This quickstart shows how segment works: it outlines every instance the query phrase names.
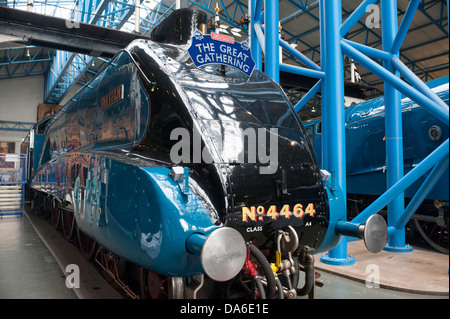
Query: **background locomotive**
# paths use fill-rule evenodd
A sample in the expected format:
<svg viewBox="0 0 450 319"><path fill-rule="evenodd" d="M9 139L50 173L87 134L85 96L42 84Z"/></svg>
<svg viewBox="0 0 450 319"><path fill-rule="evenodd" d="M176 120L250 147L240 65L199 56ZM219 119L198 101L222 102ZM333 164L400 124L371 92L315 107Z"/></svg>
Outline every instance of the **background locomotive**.
<svg viewBox="0 0 450 319"><path fill-rule="evenodd" d="M65 236L70 239L77 233L81 251L89 258L95 258L107 275L134 297L121 279L127 273L139 270L140 297L162 298L207 297L293 298L309 293L314 283L314 260L311 254L327 251L336 245L340 237L335 232L333 215L330 211L335 198L325 186L311 145L301 122L281 88L260 71L254 70L250 77L230 67L212 65L201 68L194 67L187 51L194 31L203 29L208 19L204 13L182 8L166 18L152 34L153 41L137 40L116 55L101 73L77 93L56 115L37 124L34 130L30 151L29 176L34 208L48 210L55 226L61 224ZM307 273L304 288L298 288L299 268ZM179 138L188 135L189 142L178 148ZM181 163L172 161L175 156ZM278 157L270 157L276 151Z"/></svg>
<svg viewBox="0 0 450 319"><path fill-rule="evenodd" d="M385 148L384 96L372 100L351 106L346 109L346 143L347 165L347 185L349 218L354 217L378 197L386 191L385 172L386 155ZM448 124L439 119L432 116L423 108L408 98L402 97L404 160L404 173L406 174L449 137ZM439 251L448 254L448 224L449 174L448 168L428 194L424 202L412 218L413 229L417 230L426 242ZM317 158L321 158L321 119L304 124L314 146ZM445 77L426 83L445 103L449 104L449 78ZM424 176L404 192L407 200L411 199L423 182Z"/></svg>

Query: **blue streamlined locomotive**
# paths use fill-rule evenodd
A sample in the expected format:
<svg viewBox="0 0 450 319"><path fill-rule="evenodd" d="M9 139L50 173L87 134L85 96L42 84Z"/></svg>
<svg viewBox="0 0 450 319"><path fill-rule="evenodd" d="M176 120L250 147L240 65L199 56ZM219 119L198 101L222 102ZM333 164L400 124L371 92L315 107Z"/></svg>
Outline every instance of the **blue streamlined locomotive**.
<svg viewBox="0 0 450 319"><path fill-rule="evenodd" d="M137 40L116 55L101 73L77 93L56 115L37 124L34 130L30 167L30 189L34 195L32 202L35 208L51 211L51 219L55 225L61 224L64 233L69 239L77 233L81 251L89 258L94 258L111 278L124 287L120 272L124 263L139 271L141 297L162 298L171 297L290 297L307 294L314 284L313 254L329 250L336 245L340 237L335 234L332 207L336 199L329 196L304 128L281 88L260 71L254 70L250 77L236 69L218 64L195 68L187 51L194 32L206 25L206 14L182 8L169 16L152 33L153 41ZM298 289L299 269L307 273L305 287ZM224 49L222 53L238 54Z"/></svg>
<svg viewBox="0 0 450 319"><path fill-rule="evenodd" d="M346 120L347 184L349 217L352 217L366 207L378 196L386 191L385 173L386 163L385 136L384 96L348 107L345 114ZM402 97L402 109L404 156L404 173L406 174L449 137L448 124L439 119L432 116L424 109L408 98ZM434 187L428 194L424 203L412 218L415 228L430 245L441 252L448 253L448 211L449 189L449 173L448 168ZM321 155L321 119L304 124L313 144L318 159ZM449 78L445 77L425 83L445 102L449 104ZM424 176L406 190L405 195L406 200L412 198L424 180Z"/></svg>

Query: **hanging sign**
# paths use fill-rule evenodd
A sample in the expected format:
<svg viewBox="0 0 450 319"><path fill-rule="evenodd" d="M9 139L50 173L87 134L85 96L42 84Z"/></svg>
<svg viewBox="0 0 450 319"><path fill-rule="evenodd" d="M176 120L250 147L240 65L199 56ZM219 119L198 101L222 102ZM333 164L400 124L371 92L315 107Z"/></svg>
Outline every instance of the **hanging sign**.
<svg viewBox="0 0 450 319"><path fill-rule="evenodd" d="M251 55L250 48L246 40L239 43L235 41L233 37L212 32L211 35L204 35L198 30L196 30L192 39L192 43L188 51L193 62L196 67L208 64L224 64L235 68L243 72L250 77L255 67L255 63Z"/></svg>

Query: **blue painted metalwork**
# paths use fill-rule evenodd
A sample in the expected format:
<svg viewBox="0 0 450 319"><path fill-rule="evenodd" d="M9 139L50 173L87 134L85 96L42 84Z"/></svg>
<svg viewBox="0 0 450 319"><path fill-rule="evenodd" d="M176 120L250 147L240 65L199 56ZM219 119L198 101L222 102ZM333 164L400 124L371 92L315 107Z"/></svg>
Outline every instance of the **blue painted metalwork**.
<svg viewBox="0 0 450 319"><path fill-rule="evenodd" d="M328 21L322 25L321 42L322 47L321 54L322 69L326 78L322 79L322 104L326 106L322 108L323 130L323 144L324 150L322 160L323 167L331 173L330 182L332 188L339 188L342 193L342 206L333 211L337 219L346 220L346 198L347 188L346 189L345 140L344 102L343 67L343 63L341 50L339 40L339 28L341 24L341 4L337 1L330 2L321 0L320 5L320 9L321 21ZM333 264L351 265L355 262L354 257L347 257L346 237L344 237L337 246L326 255L321 256L321 262L333 262Z"/></svg>
<svg viewBox="0 0 450 319"><path fill-rule="evenodd" d="M308 103L311 99L321 88L322 82L320 81L319 80L302 99L294 106L294 110L298 113L302 108L304 106Z"/></svg>
<svg viewBox="0 0 450 319"><path fill-rule="evenodd" d="M344 39L355 24L359 24L368 32L374 33L365 27L361 20L368 5L377 4L377 0L365 0L351 14L342 9L339 1L320 1L321 63L320 70L325 74L321 77L322 103L322 128L321 151L322 166L331 172L330 187L341 187L344 198L346 193L345 146L344 127L342 52L385 81L385 90L387 105L386 132L389 179L389 186L394 187L402 178L403 174L401 110L400 93L404 94L420 105L432 115L442 121L448 129L449 107L420 81L399 59L401 45L417 8L424 9L424 5L415 1L411 1L398 32L396 2L381 0L383 24L383 49L376 48ZM397 192L397 199L391 204L395 197L383 197L385 205L390 204L391 208L390 226L399 225L398 220L403 213L403 193ZM345 242L342 242L342 249L336 248L333 259L347 260ZM391 244L399 247L403 245L400 238L404 238L404 234L400 233L393 235L392 230L389 235L391 239ZM263 37L261 27L255 22L255 32L263 48L268 39ZM301 108L319 89L318 83L296 107ZM305 63L304 59L285 43L281 42L286 50ZM269 65L279 63L265 52L265 63ZM420 191L416 200L422 197L425 190L429 190L430 179ZM280 69L292 72L300 73L298 69L280 65ZM405 76L412 85L407 84L399 78L399 73ZM367 57L367 55L381 60L385 67ZM342 10L348 16L344 23L341 23ZM339 215L345 219L345 202ZM275 27L269 22L265 21L267 29ZM357 219L363 223L369 215ZM307 67L317 70L314 66L308 63ZM310 47L312 52L316 52L316 48ZM304 11L306 6L298 6ZM292 42L300 39L293 37ZM406 63L412 63L408 58ZM436 168L439 173L443 170ZM378 211L371 211L372 215Z"/></svg>
<svg viewBox="0 0 450 319"><path fill-rule="evenodd" d="M87 83L92 76L85 80L87 73L95 76L98 72L98 61L92 56L56 51L54 56L50 57L51 63L49 70L37 61L23 72L19 72L19 64L11 69L11 64L4 66L0 64L0 70L3 66L7 71L7 75L0 75L0 79L6 77L15 77L46 74L44 93L44 102L49 103L59 103L71 87L82 80ZM106 27L119 29L123 28L132 31L126 24L134 13L135 7L135 0L118 1L104 0L80 0L75 2L71 0L49 0L41 1L37 0L33 2L34 11L62 17L67 19L67 28L77 28L77 21L95 24ZM169 7L156 0L148 3L141 0L140 7L143 13L140 20L142 33L147 33L164 17L173 9L174 5ZM27 1L17 0L6 5L17 8L27 8Z"/></svg>
<svg viewBox="0 0 450 319"><path fill-rule="evenodd" d="M385 128L384 117L385 111L384 96L350 107L346 109L347 187L347 194L380 195L387 191L385 179L386 156L385 143ZM402 101L403 132L404 138L404 171L409 174L412 170L419 167L425 158L437 148L450 136L444 120L430 116L424 109L410 99L403 96ZM409 183L405 185L402 178L403 190L406 198L412 199L407 208L398 215L396 223L392 222L389 228L389 234L392 235L403 229L424 199L449 201L449 193L448 158L443 160L435 165L429 160L427 166L424 171L432 169L426 178L421 176L417 169L413 175L408 175ZM431 89L434 94L447 103L449 98L448 77L428 82L426 88ZM316 120L305 125L310 137L313 142L317 156L321 157L321 120ZM381 204L368 211L364 217L357 216L354 221L361 222L368 216L385 207ZM438 131L438 137L433 137L430 133L433 128ZM395 197L389 196L382 198L388 200ZM445 152L445 147L441 150Z"/></svg>
<svg viewBox="0 0 450 319"><path fill-rule="evenodd" d="M390 202L407 188L411 186L419 178L425 174L438 163L447 160L448 156L448 149L449 143L448 138L444 143L428 156L417 166L407 174L398 182L394 186L390 188L365 210L358 215L353 221L356 222L360 222L366 219L373 214L377 213L384 207L386 202ZM388 230L393 228L388 227ZM391 225L394 227L398 225Z"/></svg>
<svg viewBox="0 0 450 319"><path fill-rule="evenodd" d="M276 82L279 83L279 73L281 65L279 63L280 58L279 55L279 5L277 1L265 1L265 8L264 12L266 29L265 27L265 73Z"/></svg>
<svg viewBox="0 0 450 319"><path fill-rule="evenodd" d="M385 86L385 128L386 150L386 165L387 169L386 176L387 189L396 184L403 176L403 146L402 123L402 112L401 107L396 106L401 105L400 98L400 93L391 86ZM396 40L398 24L397 17L397 3L394 1L381 0L382 34L383 50L390 53L398 58L399 54L395 47L401 47ZM404 210L404 194L400 193L397 197L390 202L388 206L388 224L393 225L397 224L397 220ZM412 251L411 245L406 246L405 239L405 229L400 229L394 234L389 234L389 240L387 248L390 247L399 251ZM385 68L399 78L399 72L394 69L391 59L384 62Z"/></svg>
<svg viewBox="0 0 450 319"><path fill-rule="evenodd" d="M250 21L249 33L251 53L256 64L255 68L262 71L262 51L260 43L258 40L255 27L255 24L260 24L263 22L259 18L261 17L260 13L262 8L262 1L252 0L250 1L249 16L253 17Z"/></svg>
<svg viewBox="0 0 450 319"><path fill-rule="evenodd" d="M416 3L412 2L409 7L408 14L403 26L401 26L401 32L396 39L397 32L397 23L396 25L397 13L394 2L382 2L382 11L384 24L383 42L384 40L383 50L389 52L393 56L389 59L384 61L387 69L379 68L379 65L368 59L348 46L349 45L342 41L342 47L345 53L349 55L363 65L369 70L383 78L389 85L384 85L387 90L387 103L392 103L388 110L394 114L391 120L387 120L387 125L386 130L392 129L401 128L399 97L395 98L396 94L394 88L412 97L411 98L430 110L430 112L439 118L448 119L448 107L442 106L442 103L437 103L433 100L402 82L391 73L396 71L393 67L394 61L399 64L396 69L401 69L401 63L393 50L400 48L400 41L404 38L404 34L411 19ZM391 172L390 186L400 179L402 174L400 168L402 161L400 148L402 146L397 144L391 148L387 148L390 155L391 164L388 168ZM398 217L403 211L403 205L398 201L395 209L396 213L391 214L390 224L394 223ZM396 238L391 231L390 236L393 246L404 247L400 238L404 238L404 235L399 233ZM400 141L401 131L396 133L387 135L389 142L396 143ZM413 81L413 86L417 87L418 80ZM393 154L397 154L397 157L393 159ZM412 74L408 74L413 78Z"/></svg>
<svg viewBox="0 0 450 319"><path fill-rule="evenodd" d="M31 128L35 123L29 122L8 121L4 121L0 120L0 130L4 130L21 131L29 131Z"/></svg>
<svg viewBox="0 0 450 319"><path fill-rule="evenodd" d="M14 78L38 75L44 75L47 71L48 64L51 60L53 55L48 48L37 48L33 46L28 46L24 47L17 47L4 49L0 49L0 55L4 55L4 58L0 60L0 79L9 78Z"/></svg>

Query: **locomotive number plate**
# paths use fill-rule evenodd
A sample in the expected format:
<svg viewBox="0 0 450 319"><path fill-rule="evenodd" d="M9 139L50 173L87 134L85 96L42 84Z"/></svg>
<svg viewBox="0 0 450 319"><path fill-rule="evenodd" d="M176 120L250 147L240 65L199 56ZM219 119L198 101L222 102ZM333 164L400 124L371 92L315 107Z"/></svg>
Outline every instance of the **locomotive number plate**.
<svg viewBox="0 0 450 319"><path fill-rule="evenodd" d="M122 100L124 97L124 86L125 85L121 84L106 95L101 99L101 109L103 110Z"/></svg>
<svg viewBox="0 0 450 319"><path fill-rule="evenodd" d="M256 206L242 208L242 221L248 222L249 220L254 221L261 221L269 219L273 219L276 220L280 217L290 219L291 217L301 219L306 215L312 216L313 218L316 212L313 204L309 203L304 211L303 208L303 204L295 204L292 208L288 205L284 205L278 213L277 208L275 205L270 206L266 212L266 208L262 206L254 207Z"/></svg>

